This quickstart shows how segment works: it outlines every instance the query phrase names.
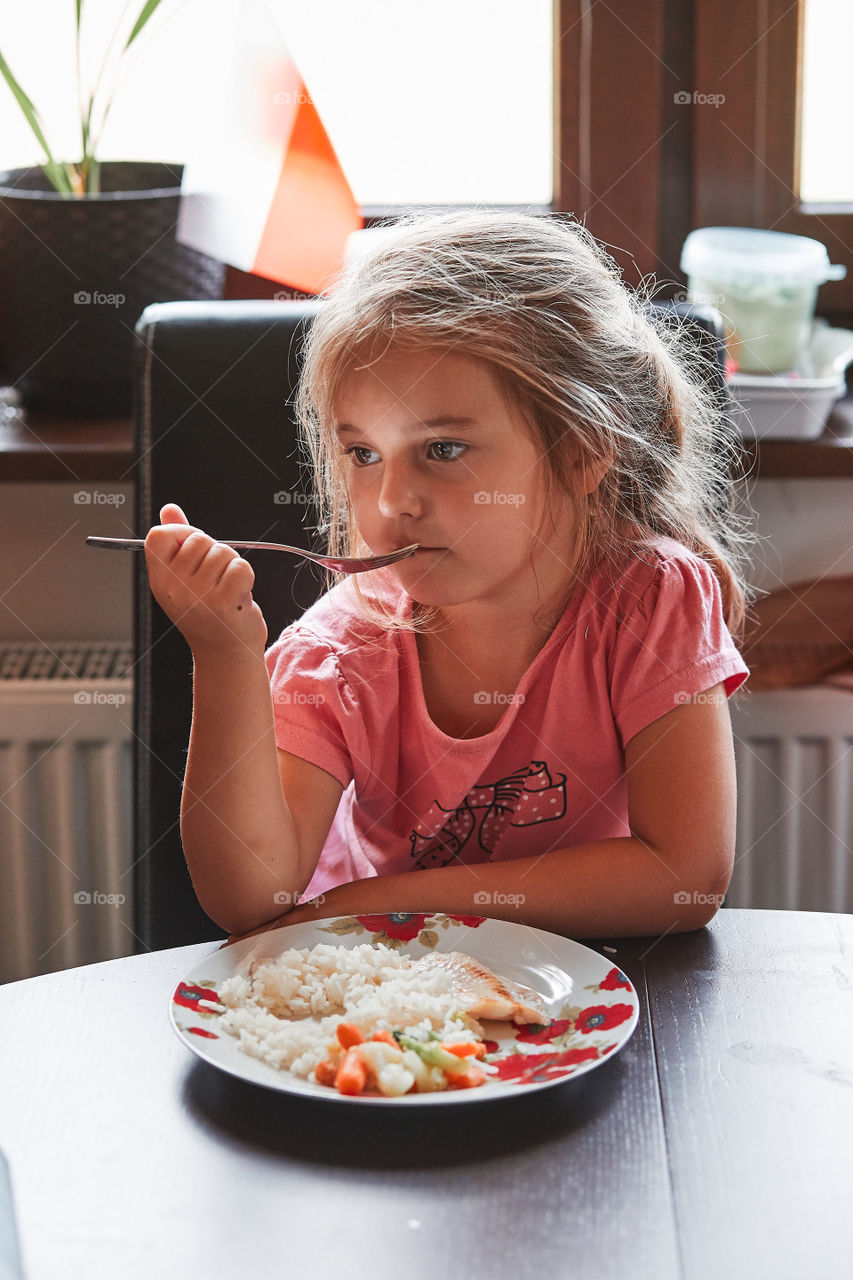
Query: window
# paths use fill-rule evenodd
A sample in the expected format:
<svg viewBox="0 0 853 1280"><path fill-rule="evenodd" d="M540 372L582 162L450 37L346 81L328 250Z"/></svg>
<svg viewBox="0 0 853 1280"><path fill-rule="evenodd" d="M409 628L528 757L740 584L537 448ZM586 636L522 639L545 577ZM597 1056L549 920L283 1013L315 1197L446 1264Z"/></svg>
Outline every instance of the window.
<svg viewBox="0 0 853 1280"><path fill-rule="evenodd" d="M219 59L233 59L237 41L245 41L260 75L268 75L273 91L275 71L289 49L325 124L358 201L364 206L460 203L550 205L553 186L552 0L431 0L428 5L401 4L396 0L299 2L291 0L164 0L119 75L119 88L104 135L101 158L184 160L191 150L194 131L205 127ZM72 108L75 100L73 0L28 0L4 20L0 49L41 114L58 158L70 158L80 146ZM41 152L4 82L0 82L0 167L38 164ZM90 84L120 11L114 0L86 0L83 10L84 79ZM125 6L122 29L125 39L142 0Z"/></svg>
<svg viewBox="0 0 853 1280"><path fill-rule="evenodd" d="M357 199L364 206L467 203L550 205L553 191L552 0L430 0L430 4L401 4L399 0L374 0L357 6L349 0L330 0L314 5L285 0L267 0L335 145Z"/></svg>
<svg viewBox="0 0 853 1280"><path fill-rule="evenodd" d="M696 176L693 215L696 226L726 223L764 227L814 238L825 244L832 262L847 265L847 279L821 287L817 310L834 324L849 326L853 312L853 210L844 205L808 200L803 182L812 183L818 156L808 154L814 143L814 85L822 79L837 95L840 111L832 120L830 146L837 155L848 149L853 121L845 75L814 40L821 29L832 31L832 9L845 16L834 33L843 54L850 55L842 34L849 22L848 5L825 0L731 0L724 15L712 0L695 0L697 18L695 34L696 60L704 78L727 96L718 113L705 113L697 118L693 162ZM803 55L807 49L809 61L804 68Z"/></svg>
<svg viewBox="0 0 853 1280"><path fill-rule="evenodd" d="M804 15L801 119L798 194L805 204L853 204L853 113L847 80L853 40L853 7L848 0L807 0Z"/></svg>
<svg viewBox="0 0 853 1280"><path fill-rule="evenodd" d="M357 7L351 0L240 0L164 0L123 82L105 138L105 154L181 161L211 93L210 68L231 50L222 28L253 13L275 58L280 56L285 33L365 212L402 203L480 202L543 205L577 214L611 249L631 284L654 275L663 296L681 287L680 252L685 236L697 226L724 224L766 227L816 237L826 245L832 261L848 265L848 279L822 288L818 310L836 324L853 324L853 196L841 162L850 165L853 112L838 60L850 55L851 0L726 0L620 0L435 0L419 6L376 0ZM5 19L0 46L38 104L52 127L66 130L59 148L69 153L75 141L66 104L74 101L72 0L30 0ZM39 154L5 85L0 85L0 165L36 163ZM116 12L115 0L86 0L85 19L106 32Z"/></svg>
<svg viewBox="0 0 853 1280"><path fill-rule="evenodd" d="M829 153L836 158L850 151L853 121L845 68L838 73L821 48L822 36L849 62L851 43L844 35L852 22L850 0L726 0L651 0L640 6L630 0L559 0L556 51L558 63L558 151L561 162L554 206L581 215L593 233L611 245L629 283L654 275L664 296L680 287L680 252L688 231L713 224L764 227L815 238L826 245L831 261L848 266L847 278L821 288L817 310L835 324L850 327L853 319L853 195L846 206L812 199L804 184L812 182L819 154L809 156L816 130L830 131ZM817 125L815 92L805 98L807 116L803 125L804 162L801 169L799 141L804 85L830 83L838 106L830 109L828 125ZM804 45L810 62L802 75ZM833 182L842 167L833 163Z"/></svg>

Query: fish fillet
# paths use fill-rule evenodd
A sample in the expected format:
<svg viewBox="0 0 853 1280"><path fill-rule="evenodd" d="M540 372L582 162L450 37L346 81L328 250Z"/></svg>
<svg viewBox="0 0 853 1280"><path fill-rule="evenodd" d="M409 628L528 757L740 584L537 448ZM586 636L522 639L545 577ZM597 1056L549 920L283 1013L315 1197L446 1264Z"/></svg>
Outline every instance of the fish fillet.
<svg viewBox="0 0 853 1280"><path fill-rule="evenodd" d="M479 962L463 953L453 952L435 953L419 958L414 967L426 971L438 969L451 974L454 984L454 992L459 998L461 1007L471 1016L488 1020L511 1021L517 1024L537 1023L547 1025L551 1020L543 998L531 989L498 976Z"/></svg>

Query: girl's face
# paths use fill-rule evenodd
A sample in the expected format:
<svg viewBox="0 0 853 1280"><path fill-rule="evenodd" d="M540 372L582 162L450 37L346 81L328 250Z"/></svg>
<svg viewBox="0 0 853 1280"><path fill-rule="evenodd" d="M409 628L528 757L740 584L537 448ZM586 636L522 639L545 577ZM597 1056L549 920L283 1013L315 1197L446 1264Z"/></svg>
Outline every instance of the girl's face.
<svg viewBox="0 0 853 1280"><path fill-rule="evenodd" d="M556 593L564 594L570 582L576 523L575 503L562 495L544 521L546 476L541 447L534 441L521 414L507 403L491 368L481 360L441 349L401 350L393 348L369 368L351 370L342 381L335 406L335 428L356 527L372 553L383 554L417 541L422 549L393 568L404 588L417 602L441 608L477 601L501 609L533 608Z"/></svg>

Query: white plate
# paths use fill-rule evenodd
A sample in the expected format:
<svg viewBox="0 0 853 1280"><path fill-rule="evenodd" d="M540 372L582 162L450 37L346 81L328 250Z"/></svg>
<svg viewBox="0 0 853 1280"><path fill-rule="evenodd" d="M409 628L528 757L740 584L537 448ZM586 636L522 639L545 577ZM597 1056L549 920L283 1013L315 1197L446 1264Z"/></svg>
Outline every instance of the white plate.
<svg viewBox="0 0 853 1280"><path fill-rule="evenodd" d="M526 926L480 917L430 913L343 917L282 927L219 950L201 962L178 984L170 1002L170 1018L179 1037L195 1054L231 1075L284 1092L352 1104L384 1106L454 1104L498 1099L549 1087L602 1065L628 1041L638 1021L639 1005L634 987L613 963L588 947L554 934ZM500 1076L477 1088L389 1098L373 1095L346 1097L329 1088L279 1070L242 1052L234 1036L216 1031L217 1013L198 1008L198 999L213 999L225 979L246 972L253 961L274 958L291 947L310 948L321 942L350 948L365 943L382 943L417 957L433 951L462 951L503 977L525 984L544 996L551 1020L549 1027L518 1027L506 1022L482 1022L487 1039L496 1043L487 1060L498 1065Z"/></svg>

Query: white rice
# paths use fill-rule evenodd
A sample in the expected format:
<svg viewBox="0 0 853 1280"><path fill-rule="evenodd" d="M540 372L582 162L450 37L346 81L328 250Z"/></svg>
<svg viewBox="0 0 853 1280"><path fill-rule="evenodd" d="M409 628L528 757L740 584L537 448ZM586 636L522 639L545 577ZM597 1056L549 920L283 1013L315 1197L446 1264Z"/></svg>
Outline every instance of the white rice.
<svg viewBox="0 0 853 1280"><path fill-rule="evenodd" d="M287 1069L307 1079L335 1042L337 1026L344 1021L357 1025L368 1037L373 1030L399 1030L423 1036L432 1029L444 1040L466 1040L483 1032L478 1022L460 1010L451 975L440 969L420 972L415 959L381 944L365 944L350 948L321 943L310 949L291 949L274 960L254 963L246 975L227 979L218 993L226 1009L217 1026L238 1038L241 1050L279 1069Z"/></svg>

